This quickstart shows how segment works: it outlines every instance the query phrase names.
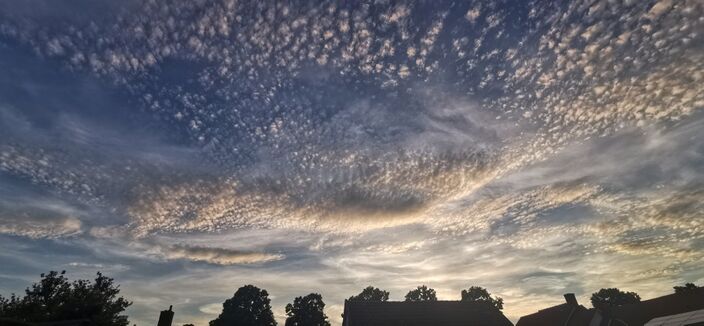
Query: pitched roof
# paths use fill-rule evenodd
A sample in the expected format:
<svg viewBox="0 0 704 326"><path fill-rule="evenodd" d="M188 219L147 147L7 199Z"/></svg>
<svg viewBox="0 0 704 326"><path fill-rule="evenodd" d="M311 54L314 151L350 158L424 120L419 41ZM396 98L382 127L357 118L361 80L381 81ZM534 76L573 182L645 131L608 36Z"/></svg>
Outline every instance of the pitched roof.
<svg viewBox="0 0 704 326"><path fill-rule="evenodd" d="M455 326L514 326L496 307L480 302L444 301L405 302L365 302L345 301L343 326L409 326L432 325Z"/></svg>
<svg viewBox="0 0 704 326"><path fill-rule="evenodd" d="M555 325L578 326L585 326L589 324L595 312L593 309L588 309L581 305L577 305L565 303L541 310L535 313L521 317L515 326L534 326Z"/></svg>
<svg viewBox="0 0 704 326"><path fill-rule="evenodd" d="M649 321L645 326L675 326L692 325L696 323L704 324L704 309L699 309L701 310L697 310L684 313L660 317L654 319Z"/></svg>
<svg viewBox="0 0 704 326"><path fill-rule="evenodd" d="M612 308L611 315L614 319L624 322L628 325L643 325L652 319L658 317L673 315L701 309L704 309L704 288L701 288L678 294L672 294L632 304Z"/></svg>

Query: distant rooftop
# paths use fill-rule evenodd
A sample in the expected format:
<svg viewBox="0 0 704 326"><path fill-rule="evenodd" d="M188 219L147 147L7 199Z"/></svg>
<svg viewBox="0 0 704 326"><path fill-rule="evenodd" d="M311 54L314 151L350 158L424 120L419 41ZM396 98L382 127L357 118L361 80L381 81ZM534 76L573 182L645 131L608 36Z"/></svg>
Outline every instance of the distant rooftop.
<svg viewBox="0 0 704 326"><path fill-rule="evenodd" d="M677 326L704 325L704 309L693 311L684 313L656 318L652 320L645 324L645 326Z"/></svg>
<svg viewBox="0 0 704 326"><path fill-rule="evenodd" d="M516 325L519 326L537 326L554 325L577 326L588 325L594 316L594 310L586 308L578 303L573 294L565 294L565 303L544 309L532 314L521 317Z"/></svg>
<svg viewBox="0 0 704 326"><path fill-rule="evenodd" d="M343 326L418 326L425 325L464 326L468 325L481 326L514 326L496 307L485 303L477 302L447 301L403 302L362 302L346 301L344 311Z"/></svg>
<svg viewBox="0 0 704 326"><path fill-rule="evenodd" d="M672 294L643 301L639 303L626 305L614 308L613 313L614 319L625 322L628 325L643 325L655 318L684 313L697 310L704 309L704 289L697 289L684 293L676 294Z"/></svg>
<svg viewBox="0 0 704 326"><path fill-rule="evenodd" d="M588 309L578 304L573 294L565 294L566 303L544 309L532 314L521 317L515 326L534 326L555 325L578 326L635 326L639 325L654 326L704 326L704 289L696 289L683 293L671 294L635 303L610 308L603 311L599 309ZM693 318L688 320L682 318Z"/></svg>

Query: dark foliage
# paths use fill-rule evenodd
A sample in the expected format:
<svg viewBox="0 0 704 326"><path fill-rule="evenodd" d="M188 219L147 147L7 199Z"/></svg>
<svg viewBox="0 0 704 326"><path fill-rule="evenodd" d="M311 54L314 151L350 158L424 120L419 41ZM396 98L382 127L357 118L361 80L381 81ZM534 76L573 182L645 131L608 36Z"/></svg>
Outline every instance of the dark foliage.
<svg viewBox="0 0 704 326"><path fill-rule="evenodd" d="M352 296L347 300L352 301L378 302L388 301L390 292L388 292L372 286L369 286L363 289L361 293L355 296Z"/></svg>
<svg viewBox="0 0 704 326"><path fill-rule="evenodd" d="M630 292L622 291L617 288L603 288L597 292L592 294L591 300L593 307L605 309L611 307L618 306L640 302L640 296L634 292Z"/></svg>
<svg viewBox="0 0 704 326"><path fill-rule="evenodd" d="M422 285L413 290L409 291L405 297L405 301L437 301L436 292L435 290L424 285Z"/></svg>
<svg viewBox="0 0 704 326"><path fill-rule="evenodd" d="M690 292L695 290L704 288L703 286L698 286L693 283L687 283L683 286L674 286L673 288L676 294L677 293L685 293Z"/></svg>
<svg viewBox="0 0 704 326"><path fill-rule="evenodd" d="M492 298L490 293L484 288L477 286L473 286L466 290L461 290L461 301L480 302L485 302L490 304L500 310L504 309L503 308L503 299L499 297Z"/></svg>
<svg viewBox="0 0 704 326"><path fill-rule="evenodd" d="M223 304L223 312L214 320L210 321L210 326L227 326L231 325L246 326L275 326L276 322L272 313L267 291L252 285L245 285L237 290L231 299L227 299Z"/></svg>
<svg viewBox="0 0 704 326"><path fill-rule="evenodd" d="M322 299L321 295L316 293L312 293L303 297L295 297L293 304L288 303L285 309L287 316L285 326L330 326L324 311L325 304Z"/></svg>
<svg viewBox="0 0 704 326"><path fill-rule="evenodd" d="M46 322L87 319L92 325L101 326L125 326L129 323L127 317L121 314L131 303L119 296L119 286L114 284L114 280L105 276L98 272L94 281L82 280L71 282L64 276L65 270L60 273L52 271L47 274L41 274L42 279L25 290L25 297L19 297L13 294L8 298L0 297L0 317L25 322Z"/></svg>

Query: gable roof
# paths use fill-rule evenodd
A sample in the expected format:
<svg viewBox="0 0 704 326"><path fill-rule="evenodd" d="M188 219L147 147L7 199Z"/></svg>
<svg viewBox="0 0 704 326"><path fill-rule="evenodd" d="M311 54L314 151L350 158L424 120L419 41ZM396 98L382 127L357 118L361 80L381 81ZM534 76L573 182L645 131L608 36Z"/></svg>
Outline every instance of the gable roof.
<svg viewBox="0 0 704 326"><path fill-rule="evenodd" d="M704 288L700 288L677 294L672 294L636 303L612 308L611 316L618 321L624 322L628 325L643 325L654 318L678 314L701 309L704 309Z"/></svg>
<svg viewBox="0 0 704 326"><path fill-rule="evenodd" d="M595 312L593 309L588 309L581 305L565 303L541 310L535 313L521 317L515 326L535 326L554 325L577 326L584 326L588 325L592 319Z"/></svg>
<svg viewBox="0 0 704 326"><path fill-rule="evenodd" d="M514 326L496 307L482 302L440 301L410 302L367 302L345 301L343 326L410 326L433 325L456 326Z"/></svg>

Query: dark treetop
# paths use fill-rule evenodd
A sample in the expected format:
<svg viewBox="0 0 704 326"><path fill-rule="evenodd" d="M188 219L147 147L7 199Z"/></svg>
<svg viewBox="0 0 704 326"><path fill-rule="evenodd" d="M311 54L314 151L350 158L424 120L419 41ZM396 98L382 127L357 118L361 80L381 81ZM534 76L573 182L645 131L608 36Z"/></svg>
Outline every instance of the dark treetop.
<svg viewBox="0 0 704 326"><path fill-rule="evenodd" d="M215 320L210 321L210 326L240 325L243 326L274 326L277 324L272 313L267 291L252 285L245 285L237 290L232 298L226 300L223 304L223 311Z"/></svg>
<svg viewBox="0 0 704 326"><path fill-rule="evenodd" d="M10 298L0 297L0 318L12 319L25 322L49 322L73 320L88 320L92 326L125 326L129 324L127 316L120 314L132 303L119 296L119 286L115 285L113 279L105 276L99 272L93 282L86 280L78 280L71 282L64 276L65 272L52 271L47 274L42 274L42 279L25 290L25 297L19 297L13 294Z"/></svg>
<svg viewBox="0 0 704 326"><path fill-rule="evenodd" d="M295 297L293 304L288 303L285 309L287 317L285 325L288 326L330 326L324 311L325 304L322 299L321 295L316 293L312 293L302 297Z"/></svg>

